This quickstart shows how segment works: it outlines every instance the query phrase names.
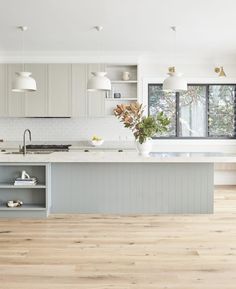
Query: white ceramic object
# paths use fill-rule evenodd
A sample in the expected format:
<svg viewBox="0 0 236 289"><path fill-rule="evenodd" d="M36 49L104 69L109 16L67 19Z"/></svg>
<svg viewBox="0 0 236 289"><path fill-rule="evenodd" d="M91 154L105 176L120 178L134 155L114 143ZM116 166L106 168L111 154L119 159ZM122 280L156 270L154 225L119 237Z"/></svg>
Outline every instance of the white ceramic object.
<svg viewBox="0 0 236 289"><path fill-rule="evenodd" d="M25 173L27 172L23 170L21 173L21 179L29 179L30 178L29 174Z"/></svg>
<svg viewBox="0 0 236 289"><path fill-rule="evenodd" d="M140 144L138 141L136 142L137 146L137 149L140 155L144 156L148 156L149 154L152 150L152 139L147 139L144 143Z"/></svg>
<svg viewBox="0 0 236 289"><path fill-rule="evenodd" d="M126 71L122 73L122 78L125 82L126 81L130 80L130 73Z"/></svg>
<svg viewBox="0 0 236 289"><path fill-rule="evenodd" d="M104 140L91 140L90 142L92 146L101 146L104 142Z"/></svg>
<svg viewBox="0 0 236 289"><path fill-rule="evenodd" d="M10 200L11 201L7 201L6 205L8 206L6 207L12 208L19 207L23 205L23 202L19 200L14 201Z"/></svg>
<svg viewBox="0 0 236 289"><path fill-rule="evenodd" d="M15 92L21 92L36 91L37 89L36 85L36 81L30 76L31 74L31 72L15 72L16 76L12 84L12 91Z"/></svg>
<svg viewBox="0 0 236 289"><path fill-rule="evenodd" d="M90 91L110 91L111 89L111 82L106 76L107 73L105 72L91 72L92 76L88 81L87 86L87 90Z"/></svg>
<svg viewBox="0 0 236 289"><path fill-rule="evenodd" d="M187 83L185 79L183 77L182 79L182 74L180 73L173 72L169 72L168 74L169 76L164 80L163 85L163 91L172 92L176 92L187 91Z"/></svg>

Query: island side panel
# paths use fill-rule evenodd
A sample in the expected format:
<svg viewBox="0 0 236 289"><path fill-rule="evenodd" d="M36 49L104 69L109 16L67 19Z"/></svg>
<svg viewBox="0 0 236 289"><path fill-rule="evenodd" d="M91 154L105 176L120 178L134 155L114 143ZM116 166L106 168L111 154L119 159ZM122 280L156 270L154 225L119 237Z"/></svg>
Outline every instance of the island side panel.
<svg viewBox="0 0 236 289"><path fill-rule="evenodd" d="M58 163L52 165L52 181L51 185L52 195L52 213L93 213L116 214L147 214L170 213L213 213L213 176L214 172L212 163Z"/></svg>

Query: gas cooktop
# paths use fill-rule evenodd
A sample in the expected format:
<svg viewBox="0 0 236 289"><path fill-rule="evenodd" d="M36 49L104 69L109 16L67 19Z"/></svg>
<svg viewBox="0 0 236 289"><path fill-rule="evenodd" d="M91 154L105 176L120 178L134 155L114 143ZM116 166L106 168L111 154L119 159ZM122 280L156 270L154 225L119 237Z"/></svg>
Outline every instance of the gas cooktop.
<svg viewBox="0 0 236 289"><path fill-rule="evenodd" d="M70 145L26 145L26 149L29 151L45 151L43 150L48 151L69 151L69 147L72 145L68 144Z"/></svg>

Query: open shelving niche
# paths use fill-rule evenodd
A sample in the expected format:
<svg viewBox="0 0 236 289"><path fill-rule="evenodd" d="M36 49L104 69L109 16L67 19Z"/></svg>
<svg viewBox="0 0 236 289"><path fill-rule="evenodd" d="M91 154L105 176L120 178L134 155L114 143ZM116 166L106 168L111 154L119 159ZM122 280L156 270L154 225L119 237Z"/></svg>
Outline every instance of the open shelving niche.
<svg viewBox="0 0 236 289"><path fill-rule="evenodd" d="M138 66L131 64L132 65L127 64L121 65L115 64L111 64L106 66L107 75L111 82L112 87L111 91L106 94L105 103L105 115L109 116L113 116L113 111L117 104L128 104L132 102L138 102ZM130 80L122 80L122 74L126 71L130 73ZM114 98L114 93L120 93L122 97L118 98Z"/></svg>
<svg viewBox="0 0 236 289"><path fill-rule="evenodd" d="M51 205L51 194L50 181L51 169L50 164L40 163L0 163L0 217L4 217L9 218L14 217L47 217L49 213ZM23 169L31 176L38 178L38 185L15 186L14 183L15 178L19 177ZM23 201L23 206L14 208L9 208L5 205L8 200L19 200Z"/></svg>

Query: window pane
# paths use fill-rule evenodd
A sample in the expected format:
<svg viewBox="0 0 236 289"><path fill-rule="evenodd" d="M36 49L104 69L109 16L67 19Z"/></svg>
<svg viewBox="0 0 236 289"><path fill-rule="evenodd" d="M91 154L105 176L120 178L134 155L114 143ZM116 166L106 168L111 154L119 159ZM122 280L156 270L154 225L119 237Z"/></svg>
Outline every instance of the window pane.
<svg viewBox="0 0 236 289"><path fill-rule="evenodd" d="M187 92L180 93L179 104L179 136L186 137L207 137L206 126L206 91L207 93L206 85L189 85Z"/></svg>
<svg viewBox="0 0 236 289"><path fill-rule="evenodd" d="M176 136L176 98L174 93L167 93L162 91L162 85L150 84L149 85L149 114L153 116L154 115L155 115L159 112L163 111L171 120L168 131L162 134L161 136Z"/></svg>
<svg viewBox="0 0 236 289"><path fill-rule="evenodd" d="M209 136L234 136L234 109L235 89L235 85L210 85L209 88Z"/></svg>

